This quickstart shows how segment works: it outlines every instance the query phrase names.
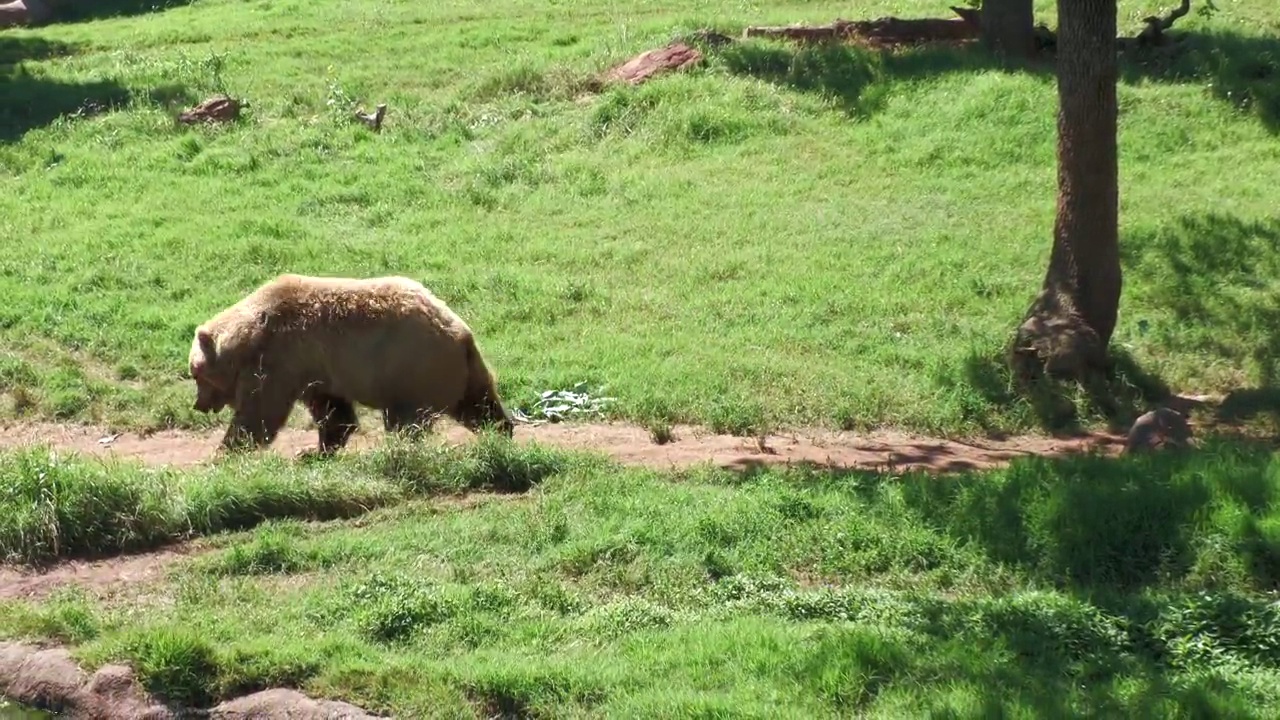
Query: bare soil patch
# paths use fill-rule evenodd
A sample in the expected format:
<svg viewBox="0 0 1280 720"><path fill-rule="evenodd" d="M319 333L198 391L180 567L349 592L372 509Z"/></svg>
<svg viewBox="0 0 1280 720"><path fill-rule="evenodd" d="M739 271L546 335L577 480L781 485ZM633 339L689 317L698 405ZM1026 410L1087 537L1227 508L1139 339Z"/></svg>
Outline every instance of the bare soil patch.
<svg viewBox="0 0 1280 720"><path fill-rule="evenodd" d="M1125 435L1100 433L1070 438L1029 436L971 442L933 438L892 431L864 433L819 431L773 434L759 438L716 434L691 426L675 426L670 441L658 444L645 428L621 423L518 425L515 440L566 449L602 452L622 463L659 469L684 468L706 463L737 471L769 466L795 464L841 469L948 472L999 467L1020 456L1036 455L1051 456L1092 451L1114 454L1124 451ZM113 432L101 427L49 424L16 424L0 428L0 449L42 445L60 451L71 451L95 457L128 459L151 465L193 466L212 460L222 432L166 431L147 434ZM71 560L36 569L0 565L0 600L41 599L60 587L74 585L102 595L156 581L171 564L205 548L198 540L152 552L89 560ZM316 445L314 429L286 428L268 451L288 456ZM442 422L437 433L444 442L466 442L475 436L457 425ZM348 452L370 448L381 440L381 429L363 430L351 440ZM441 498L439 503L467 506L493 500L484 494L453 499Z"/></svg>
<svg viewBox="0 0 1280 720"><path fill-rule="evenodd" d="M761 438L716 434L689 426L675 426L673 441L657 444L645 428L621 423L518 425L515 440L566 449L602 452L623 463L660 469L681 468L705 463L736 470L768 465L809 464L839 469L955 471L983 469L1004 465L1016 457L1030 455L1052 456L1091 451L1118 453L1124 448L1125 436L1102 432L1067 438L1028 436L970 442L927 437L894 431L860 433L811 430L767 435ZM100 457L126 458L152 465L190 466L209 461L216 450L222 431L199 432L172 430L143 435L88 426L48 424L18 424L0 428L0 449L39 445ZM316 445L314 430L286 428L269 451L289 455ZM449 442L466 442L473 436L460 426L442 423L437 434ZM349 448L356 450L375 445L380 440L381 430L363 430L353 437Z"/></svg>
<svg viewBox="0 0 1280 720"><path fill-rule="evenodd" d="M199 542L190 542L154 551L92 560L68 560L49 566L34 568L0 565L0 601L19 599L35 600L43 598L62 586L73 585L89 590L105 592L117 587L135 585L157 580L170 565L203 549Z"/></svg>

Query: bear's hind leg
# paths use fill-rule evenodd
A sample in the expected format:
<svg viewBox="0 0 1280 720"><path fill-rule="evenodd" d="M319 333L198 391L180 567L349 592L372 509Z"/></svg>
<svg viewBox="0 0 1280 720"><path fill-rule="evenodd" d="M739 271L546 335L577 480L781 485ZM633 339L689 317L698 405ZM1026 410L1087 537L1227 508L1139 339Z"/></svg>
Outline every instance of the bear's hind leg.
<svg viewBox="0 0 1280 720"><path fill-rule="evenodd" d="M419 440L425 431L429 429L434 419L434 414L409 405L396 405L383 410L384 426L387 432L403 434L411 440Z"/></svg>
<svg viewBox="0 0 1280 720"><path fill-rule="evenodd" d="M321 454L332 454L346 445L350 438L358 430L358 419L353 403L343 398L318 391L308 390L303 395L303 401L318 429L318 449Z"/></svg>

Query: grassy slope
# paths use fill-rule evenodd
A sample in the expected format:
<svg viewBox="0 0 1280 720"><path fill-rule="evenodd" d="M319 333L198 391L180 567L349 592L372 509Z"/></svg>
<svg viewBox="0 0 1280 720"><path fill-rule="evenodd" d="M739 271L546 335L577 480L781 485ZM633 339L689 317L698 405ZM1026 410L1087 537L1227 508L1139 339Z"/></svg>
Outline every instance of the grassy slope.
<svg viewBox="0 0 1280 720"><path fill-rule="evenodd" d="M160 14L0 35L0 57L31 57L68 42L70 56L28 63L34 78L0 69L0 230L11 240L0 263L0 384L43 414L191 424L181 367L193 324L279 270L415 274L472 318L514 398L584 379L609 386L631 417L705 420L729 428L772 422L898 423L937 429L1031 423L1031 409L1005 406L985 364L1039 282L1052 216L1052 85L1045 76L986 72L977 61L930 54L889 63L853 52L801 56L796 88L769 72L792 58L766 46L717 59L710 71L574 103L581 75L695 25L828 19L848 12L833 4L783 3L747 10L725 3L606 6L547 2L253 4L204 0ZM781 471L664 475L487 440L462 451L396 448L314 465L260 457L184 473L53 457L39 450L0 454L0 559L26 561L151 547L187 535L209 535L219 551L182 565L158 585L103 598L69 591L42 603L0 603L0 635L69 642L87 663L129 658L153 689L196 703L282 683L413 718L504 712L651 717L993 716L1123 715L1268 717L1280 713L1280 469L1273 454L1220 444L1182 458L1019 462L1007 471L942 479ZM1127 291L1119 341L1148 368L1193 389L1270 383L1275 364L1277 105L1241 78L1265 66L1264 43L1237 38L1216 57L1194 56L1188 64L1221 65L1214 80L1130 81L1121 89ZM172 129L160 104L212 92L220 84L253 100L252 121L229 129ZM90 120L35 122L63 99L133 93L129 108ZM381 137L333 120L325 101L388 101L393 119ZM1248 0L1216 27L1276 30L1269 3ZM946 13L942 2L860 5L859 14ZM1253 106L1238 114L1224 97L1248 87ZM1133 25L1151 6L1126 2L1121 19ZM443 495L537 487L526 495Z"/></svg>
<svg viewBox="0 0 1280 720"><path fill-rule="evenodd" d="M1008 397L990 362L1037 288L1048 251L1054 200L1054 85L1047 74L990 71L980 59L928 54L892 61L853 51L792 56L792 49L756 45L716 59L707 70L579 101L584 76L693 26L831 19L849 11L838 3L651 2L642 5L516 0L477 2L200 2L158 13L3 34L0 55L26 69L0 68L0 235L8 239L0 265L0 382L14 406L48 416L150 425L198 425L182 373L194 324L275 273L408 274L434 287L475 325L511 400L523 405L539 391L586 381L620 398L619 413L638 420L700 421L737 432L774 424L901 425L936 431L1030 427L1036 413ZM1267 0L1243 0L1210 24L1193 17L1182 25L1226 34L1200 41L1178 67L1184 78L1133 69L1121 88L1122 231L1127 283L1117 344L1176 387L1201 391L1270 383L1276 370L1280 104L1259 73L1275 65L1277 19ZM222 130L178 128L168 119L178 106L222 88L252 101L250 120ZM390 104L389 126L378 137L342 119L351 101ZM858 15L947 14L945 2L860 4ZM131 98L123 109L90 119L55 119L90 98ZM1133 26L1154 4L1122 2L1122 26Z"/></svg>
<svg viewBox="0 0 1280 720"><path fill-rule="evenodd" d="M307 466L278 462L234 464L189 477L67 458L55 466L38 450L5 457L10 496L0 498L0 551L39 558L57 534L62 553L146 544L187 522L197 534L274 518L252 530L213 537L217 551L185 561L155 585L124 588L108 596L64 591L44 603L0 603L0 637L38 637L67 642L87 665L128 658L153 690L197 704L279 683L409 717L468 717L481 710L601 717L920 717L1056 717L1094 715L1273 717L1280 711L1280 608L1273 591L1280 579L1280 466L1272 453L1216 443L1193 455L1122 459L1025 460L1004 471L951 477L846 475L801 471L659 473L614 468L595 459L515 448L495 438L463 450L439 451L390 446L370 455ZM332 496L401 501L352 520L305 524L293 518L332 513ZM473 494L466 503L439 496L470 488L532 488L527 494ZM14 522L39 497L62 512ZM127 497L139 488L151 494L145 503ZM141 525L158 533L139 541Z"/></svg>

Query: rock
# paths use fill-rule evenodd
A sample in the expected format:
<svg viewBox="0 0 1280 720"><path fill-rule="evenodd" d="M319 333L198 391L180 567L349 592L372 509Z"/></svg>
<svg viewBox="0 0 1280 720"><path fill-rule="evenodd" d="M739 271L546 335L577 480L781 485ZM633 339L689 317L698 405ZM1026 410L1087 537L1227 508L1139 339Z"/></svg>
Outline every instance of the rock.
<svg viewBox="0 0 1280 720"><path fill-rule="evenodd" d="M120 666L106 666L89 679L65 649L44 649L12 643L0 643L0 693L26 705L51 710L71 719L98 720L172 720L173 714L166 708L152 699L134 680L130 669Z"/></svg>
<svg viewBox="0 0 1280 720"><path fill-rule="evenodd" d="M212 720L374 720L379 716L372 715L355 706L343 702L311 699L299 692L287 689L273 689L260 692L223 703L210 710L208 717Z"/></svg>
<svg viewBox="0 0 1280 720"><path fill-rule="evenodd" d="M66 649L43 649L25 644L0 642L0 694L25 705L52 711L69 720L178 720L182 718L205 718L219 720L385 720L348 703L326 700L314 700L292 689L271 689L227 701L207 711L188 711L178 714L161 704L141 687L130 668L123 665L107 665L88 677Z"/></svg>
<svg viewBox="0 0 1280 720"><path fill-rule="evenodd" d="M619 81L637 85L660 73L688 68L702 60L702 52L682 42L674 42L664 47L647 51L612 69L605 76L606 80Z"/></svg>
<svg viewBox="0 0 1280 720"><path fill-rule="evenodd" d="M1169 408L1160 408L1144 414L1137 419L1129 431L1125 449L1126 453L1157 449L1165 447L1185 447L1190 443L1192 436L1190 425L1182 414Z"/></svg>

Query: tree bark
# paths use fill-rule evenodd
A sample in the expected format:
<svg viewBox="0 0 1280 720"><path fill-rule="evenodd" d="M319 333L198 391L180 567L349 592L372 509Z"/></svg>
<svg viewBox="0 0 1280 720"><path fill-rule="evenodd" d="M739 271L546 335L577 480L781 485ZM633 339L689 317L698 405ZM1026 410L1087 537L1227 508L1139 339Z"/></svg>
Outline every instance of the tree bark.
<svg viewBox="0 0 1280 720"><path fill-rule="evenodd" d="M981 10L981 33L983 43L994 52L1017 57L1029 57L1035 52L1032 0L983 0Z"/></svg>
<svg viewBox="0 0 1280 720"><path fill-rule="evenodd" d="M1122 282L1118 244L1118 216L1116 0L1059 0L1057 62L1059 107L1058 122L1058 147L1059 189L1053 248L1043 287L1016 334L1010 360L1015 372L1028 373L1034 361L1050 374L1082 378L1105 365L1108 345L1116 324Z"/></svg>

